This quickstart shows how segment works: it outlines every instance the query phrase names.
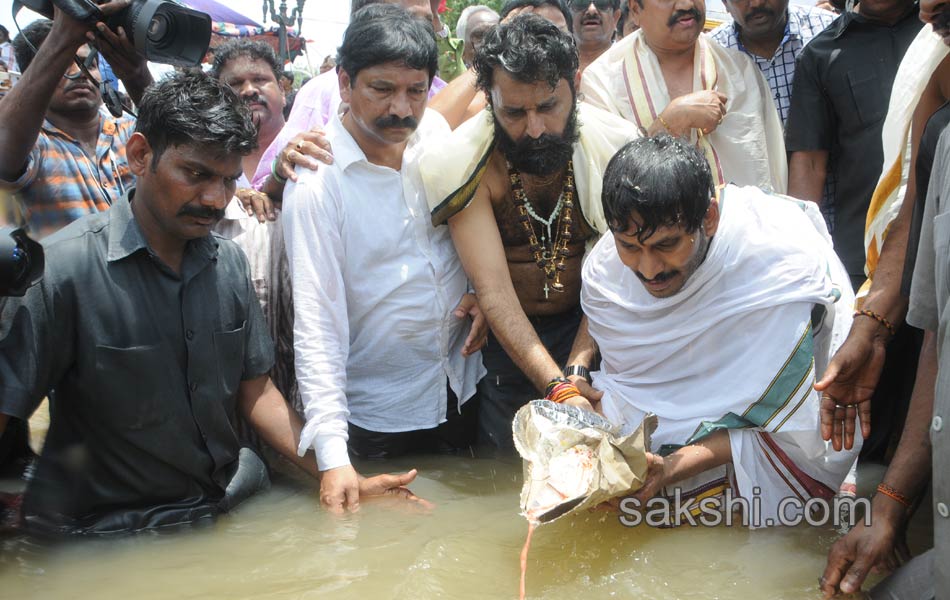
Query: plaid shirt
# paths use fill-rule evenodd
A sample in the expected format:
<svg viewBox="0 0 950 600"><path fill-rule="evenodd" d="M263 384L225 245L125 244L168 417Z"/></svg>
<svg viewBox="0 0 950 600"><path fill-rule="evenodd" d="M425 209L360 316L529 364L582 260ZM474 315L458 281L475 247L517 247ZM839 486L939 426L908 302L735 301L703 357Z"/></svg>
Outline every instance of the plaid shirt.
<svg viewBox="0 0 950 600"><path fill-rule="evenodd" d="M744 47L739 38L739 28L735 22L722 23L709 34L722 46L736 49L748 55L759 66L767 80L783 124L787 121L790 103L796 60L804 46L839 16L827 10L811 7L806 7L789 4L785 32L782 40L771 59L767 59L751 53ZM829 164L821 209L830 230L834 230L834 200L836 186L832 166Z"/></svg>
<svg viewBox="0 0 950 600"><path fill-rule="evenodd" d="M709 34L723 47L734 48L750 56L763 72L773 93L773 98L783 123L787 120L796 60L802 49L812 38L828 26L838 16L831 12L818 8L789 5L785 31L783 38L772 58L766 59L749 52L740 41L738 25L734 22L723 23Z"/></svg>
<svg viewBox="0 0 950 600"><path fill-rule="evenodd" d="M135 127L135 119L128 117L114 118L104 115L100 119L101 126L95 157L88 156L77 140L45 120L36 143L30 153L25 172L17 181L9 182L0 180L0 190L17 193L28 212L26 221L32 232L41 236L51 233L85 215L108 210L114 200L122 196L125 191L134 185L134 178L127 163L125 146Z"/></svg>

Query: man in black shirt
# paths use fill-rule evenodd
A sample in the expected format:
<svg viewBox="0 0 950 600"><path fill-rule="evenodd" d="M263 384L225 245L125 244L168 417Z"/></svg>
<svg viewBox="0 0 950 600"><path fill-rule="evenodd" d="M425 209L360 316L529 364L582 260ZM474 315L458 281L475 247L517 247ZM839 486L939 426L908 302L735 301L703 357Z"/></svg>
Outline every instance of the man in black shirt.
<svg viewBox="0 0 950 600"><path fill-rule="evenodd" d="M834 174L836 186L831 208L835 215L829 224L836 249L848 271L856 290L863 282L865 258L864 237L865 217L883 161L881 134L896 71L906 50L922 26L917 17L917 5L910 0L862 0L857 11L843 14L806 46L797 60L794 83L786 129L786 149L790 153L788 195L821 203L826 176Z"/></svg>
<svg viewBox="0 0 950 600"><path fill-rule="evenodd" d="M136 130L127 143L127 156L138 185L106 212L82 218L45 240L47 267L43 281L24 296L0 302L0 433L10 416L26 420L44 397L50 397L50 427L37 469L24 497L23 516L27 530L68 534L121 532L207 520L268 485L266 469L251 449L243 448L235 425L239 415L247 420L266 442L316 478L315 458L296 455L301 422L267 376L275 357L249 275L247 259L234 243L209 233L233 195L243 159L256 145L256 133L247 108L228 87L199 72L173 75L150 89L141 102ZM362 480L360 494L379 493L408 483L414 474Z"/></svg>

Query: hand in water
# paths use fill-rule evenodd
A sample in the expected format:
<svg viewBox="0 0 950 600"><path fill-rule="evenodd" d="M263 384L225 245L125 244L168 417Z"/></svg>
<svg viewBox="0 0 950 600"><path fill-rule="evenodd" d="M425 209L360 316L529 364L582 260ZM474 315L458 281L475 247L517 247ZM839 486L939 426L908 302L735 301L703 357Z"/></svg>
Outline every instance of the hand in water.
<svg viewBox="0 0 950 600"><path fill-rule="evenodd" d="M355 512L359 510L360 500L375 497L390 497L417 503L424 508L431 509L432 504L414 495L407 487L415 478L418 472L414 469L403 474L383 474L370 477L362 477L350 464L325 471L321 474L320 503L333 513L340 514L346 511Z"/></svg>
<svg viewBox="0 0 950 600"><path fill-rule="evenodd" d="M911 557L903 539L901 523L874 513L871 527L865 527L863 519L849 533L837 541L830 550L825 571L819 580L819 585L826 599L841 593L850 594L859 591L863 582L870 572L891 571Z"/></svg>
<svg viewBox="0 0 950 600"><path fill-rule="evenodd" d="M321 472L320 489L320 500L322 505L332 512L340 514L347 510L354 512L359 509L360 489L360 478L355 469L350 464Z"/></svg>

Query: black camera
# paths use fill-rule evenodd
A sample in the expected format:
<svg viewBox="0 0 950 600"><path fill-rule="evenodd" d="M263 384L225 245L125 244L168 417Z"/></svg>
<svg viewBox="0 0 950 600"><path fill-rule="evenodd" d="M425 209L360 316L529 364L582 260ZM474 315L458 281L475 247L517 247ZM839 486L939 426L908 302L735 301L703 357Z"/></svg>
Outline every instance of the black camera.
<svg viewBox="0 0 950 600"><path fill-rule="evenodd" d="M41 245L27 236L23 230L10 226L0 227L0 297L13 296L23 296L28 288L42 280L45 264L44 252Z"/></svg>
<svg viewBox="0 0 950 600"><path fill-rule="evenodd" d="M191 9L171 0L132 0L130 6L104 19L101 11L94 0L17 0L14 4L14 10L21 5L52 19L54 5L75 19L91 25L98 21L104 21L113 32L122 26L138 52L149 61L173 65L186 66L197 66L206 54L211 38L211 17L205 13Z"/></svg>

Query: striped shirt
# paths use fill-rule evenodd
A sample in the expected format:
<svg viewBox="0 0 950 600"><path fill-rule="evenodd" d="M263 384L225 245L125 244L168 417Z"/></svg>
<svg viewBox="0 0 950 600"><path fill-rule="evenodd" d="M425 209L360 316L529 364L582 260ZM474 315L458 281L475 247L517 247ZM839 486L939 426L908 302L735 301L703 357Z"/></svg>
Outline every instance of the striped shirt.
<svg viewBox="0 0 950 600"><path fill-rule="evenodd" d="M729 48L734 48L750 56L760 68L767 80L772 92L774 101L784 125L787 118L790 102L796 59L805 45L816 35L826 28L837 16L832 12L818 8L789 5L784 36L775 53L771 58L763 58L748 51L743 45L739 37L739 27L734 21L723 23L713 30L710 34L720 45Z"/></svg>
<svg viewBox="0 0 950 600"><path fill-rule="evenodd" d="M43 237L85 215L108 210L113 201L134 185L134 178L127 163L125 146L135 127L135 120L130 117L113 118L103 114L100 118L101 127L94 157L88 156L78 141L46 120L41 129L37 141L29 155L25 171L20 178L12 182L0 180L0 190L17 193L27 211L27 222L31 231Z"/></svg>

